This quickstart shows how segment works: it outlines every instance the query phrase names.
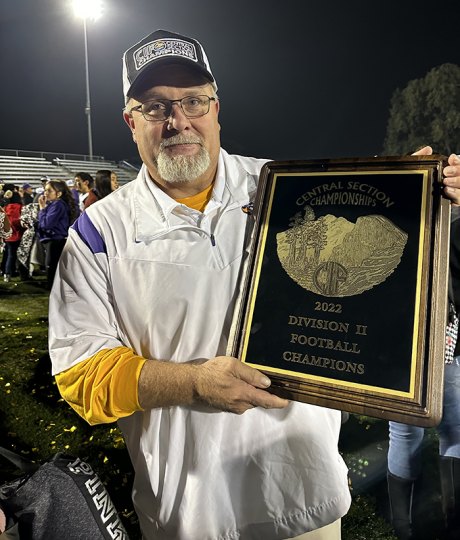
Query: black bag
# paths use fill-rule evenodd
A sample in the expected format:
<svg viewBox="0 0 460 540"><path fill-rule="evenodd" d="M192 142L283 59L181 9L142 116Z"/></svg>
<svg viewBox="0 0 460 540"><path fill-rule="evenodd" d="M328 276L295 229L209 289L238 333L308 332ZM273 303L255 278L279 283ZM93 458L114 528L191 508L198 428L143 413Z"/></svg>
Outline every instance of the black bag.
<svg viewBox="0 0 460 540"><path fill-rule="evenodd" d="M0 447L0 455L4 456L26 474L17 479L0 486L0 506L7 518L6 531L0 535L1 540L130 540L105 487L90 465L76 457L60 453L41 465L37 465L6 449Z"/></svg>

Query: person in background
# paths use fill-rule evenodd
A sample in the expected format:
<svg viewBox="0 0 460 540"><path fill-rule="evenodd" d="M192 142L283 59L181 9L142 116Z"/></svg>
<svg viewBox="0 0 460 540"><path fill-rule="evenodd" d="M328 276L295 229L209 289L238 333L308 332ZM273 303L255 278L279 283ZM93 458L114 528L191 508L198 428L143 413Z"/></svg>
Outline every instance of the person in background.
<svg viewBox="0 0 460 540"><path fill-rule="evenodd" d="M0 254L4 252L5 248L4 240L9 237L12 233L11 225L10 224L9 219L4 210L3 206L0 206Z"/></svg>
<svg viewBox="0 0 460 540"><path fill-rule="evenodd" d="M92 176L88 173L84 172L78 172L75 177L75 186L79 193L79 203L80 211L84 211L89 206L98 200L97 194L94 189L94 180Z"/></svg>
<svg viewBox="0 0 460 540"><path fill-rule="evenodd" d="M119 188L119 185L117 175L114 171L111 171L111 175L112 191L114 191Z"/></svg>
<svg viewBox="0 0 460 540"><path fill-rule="evenodd" d="M12 231L8 216L6 214L4 209L1 205L0 208L0 239L4 239L9 237L12 233Z"/></svg>
<svg viewBox="0 0 460 540"><path fill-rule="evenodd" d="M5 213L3 206L0 205L0 254L4 254L5 250L5 245L4 240L12 235L12 231L8 216ZM3 276L4 271L3 270L6 265L6 255L3 255L1 264L2 268L1 272Z"/></svg>
<svg viewBox="0 0 460 540"><path fill-rule="evenodd" d="M110 170L100 170L96 172L95 181L95 188L98 198L101 199L112 193L113 189L112 177L111 176L112 174Z"/></svg>
<svg viewBox="0 0 460 540"><path fill-rule="evenodd" d="M3 207L10 202L11 202L11 194L13 193L17 193L21 198L20 189L17 185L9 183L7 183L2 185L0 204ZM22 198L21 200L21 205L22 203Z"/></svg>
<svg viewBox="0 0 460 540"><path fill-rule="evenodd" d="M39 196L43 194L47 182L51 180L50 176L45 176L40 178L41 186L40 186L35 189L35 193L34 197L33 202L38 203Z"/></svg>
<svg viewBox="0 0 460 540"><path fill-rule="evenodd" d="M21 197L18 191L9 189L6 189L4 195L5 203L4 210L11 227L11 235L7 238L5 238L5 251L4 256L5 260L4 267L4 281L9 282L11 278L17 274L17 252L23 232L20 222L20 217L22 205Z"/></svg>
<svg viewBox="0 0 460 540"><path fill-rule="evenodd" d="M40 241L44 248L45 252L45 263L47 271L47 283L49 290L51 288L56 271L57 265L66 241L70 225L74 222L77 217L79 212L74 199L67 185L64 181L54 180L49 180L45 187L44 194L40 196L38 203L40 209L38 215L38 227L37 229Z"/></svg>
<svg viewBox="0 0 460 540"><path fill-rule="evenodd" d="M28 183L24 183L22 186L22 204L25 205L32 203L34 200L33 191L33 187Z"/></svg>
<svg viewBox="0 0 460 540"><path fill-rule="evenodd" d="M2 182L0 185L0 208L4 209L8 201L4 197L6 191L13 191L14 186L11 184L7 184ZM2 255L0 265L0 275L3 277L5 273L6 265L6 247L4 241L4 237L0 237L0 252ZM4 213L5 224L9 224L8 236L11 236L12 232L8 217Z"/></svg>
<svg viewBox="0 0 460 540"><path fill-rule="evenodd" d="M460 340L456 339L458 324L458 314L460 310L460 206L453 206L450 239L449 313L451 326L457 329L447 334L444 374L443 415L440 423L436 428L439 438L439 468L441 483L442 504L445 526L445 531L440 531L444 540L460 540ZM394 422L389 422L389 444L387 478L392 524L399 540L414 540L420 537L421 531L417 531L417 517L414 511L413 504L416 481L422 470L422 445L426 429L422 427ZM460 167L460 157L452 155L449 159L449 167Z"/></svg>
<svg viewBox="0 0 460 540"><path fill-rule="evenodd" d="M75 201L78 208L80 207L80 201L79 192L75 186L75 179L70 179L66 181L66 183L73 196Z"/></svg>
<svg viewBox="0 0 460 540"><path fill-rule="evenodd" d="M22 207L20 219L21 225L24 230L17 252L17 256L19 269L22 279L28 280L33 279L33 274L35 267L32 260L32 250L37 244L40 245L36 231L38 223L39 203L32 202ZM44 265L44 256L42 261Z"/></svg>

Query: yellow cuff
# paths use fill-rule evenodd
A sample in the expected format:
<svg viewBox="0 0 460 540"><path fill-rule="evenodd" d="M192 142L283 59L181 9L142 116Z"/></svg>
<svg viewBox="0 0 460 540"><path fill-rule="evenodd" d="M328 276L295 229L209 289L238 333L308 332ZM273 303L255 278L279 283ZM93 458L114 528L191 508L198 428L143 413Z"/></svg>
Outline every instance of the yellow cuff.
<svg viewBox="0 0 460 540"><path fill-rule="evenodd" d="M119 347L112 349L104 349L87 359L56 375L56 382L62 397L70 404L72 408L90 424L109 423L130 415L142 409L139 404L138 397L138 381L141 371L146 359L135 354L133 350L126 347Z"/></svg>

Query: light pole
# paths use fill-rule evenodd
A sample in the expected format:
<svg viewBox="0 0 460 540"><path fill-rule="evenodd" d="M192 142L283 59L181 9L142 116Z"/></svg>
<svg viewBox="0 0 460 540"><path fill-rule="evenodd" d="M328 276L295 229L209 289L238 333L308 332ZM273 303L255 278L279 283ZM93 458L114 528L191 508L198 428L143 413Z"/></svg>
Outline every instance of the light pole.
<svg viewBox="0 0 460 540"><path fill-rule="evenodd" d="M90 19L95 20L100 17L102 10L101 0L73 0L73 6L75 15L83 19L85 55L86 94L86 100L85 113L87 117L88 141L88 150L90 159L93 158L92 130L91 119L91 103L90 96L89 73L88 51L87 28L87 20Z"/></svg>
<svg viewBox="0 0 460 540"><path fill-rule="evenodd" d="M84 33L85 55L85 62L86 84L86 104L85 111L87 118L88 138L88 142L89 156L92 161L93 155L92 136L91 113L90 93L89 80L88 50L87 41L87 22L86 18L83 19Z"/></svg>

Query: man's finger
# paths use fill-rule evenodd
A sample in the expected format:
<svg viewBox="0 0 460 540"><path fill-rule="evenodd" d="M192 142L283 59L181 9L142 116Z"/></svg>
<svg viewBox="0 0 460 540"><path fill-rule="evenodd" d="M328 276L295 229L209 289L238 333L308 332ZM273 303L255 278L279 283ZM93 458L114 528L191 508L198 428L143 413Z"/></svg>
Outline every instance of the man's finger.
<svg viewBox="0 0 460 540"><path fill-rule="evenodd" d="M433 151L432 147L430 146L425 146L420 149L414 152L412 155L432 155Z"/></svg>
<svg viewBox="0 0 460 540"><path fill-rule="evenodd" d="M254 399L251 403L255 406L259 406L267 409L276 408L285 408L290 403L289 400L280 397L263 390L255 390Z"/></svg>
<svg viewBox="0 0 460 540"><path fill-rule="evenodd" d="M237 371L235 375L242 380L255 387L264 389L270 387L271 383L270 379L266 375L255 369L241 362L237 363Z"/></svg>
<svg viewBox="0 0 460 540"><path fill-rule="evenodd" d="M447 198L449 198L454 205L459 206L460 204L460 189L446 186L445 188L444 186L444 193Z"/></svg>
<svg viewBox="0 0 460 540"><path fill-rule="evenodd" d="M455 154L451 154L448 159L448 161L449 165L453 166L457 166L460 165L460 155Z"/></svg>

